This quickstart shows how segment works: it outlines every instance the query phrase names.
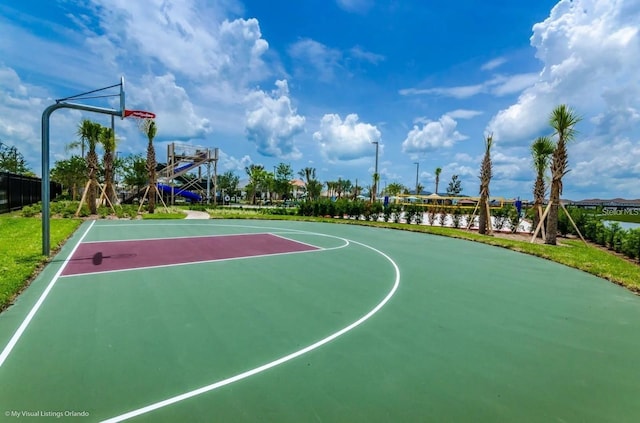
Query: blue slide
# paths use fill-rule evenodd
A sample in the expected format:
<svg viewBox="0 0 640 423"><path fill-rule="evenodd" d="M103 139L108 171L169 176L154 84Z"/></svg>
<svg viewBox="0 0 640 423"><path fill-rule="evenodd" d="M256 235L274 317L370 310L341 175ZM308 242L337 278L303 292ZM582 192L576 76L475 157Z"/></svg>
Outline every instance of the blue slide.
<svg viewBox="0 0 640 423"><path fill-rule="evenodd" d="M174 188L174 195L182 196L193 201L197 201L198 202L202 201L202 197L199 195L190 191L185 190L177 188ZM171 194L172 187L162 184L156 184L159 190L165 193Z"/></svg>

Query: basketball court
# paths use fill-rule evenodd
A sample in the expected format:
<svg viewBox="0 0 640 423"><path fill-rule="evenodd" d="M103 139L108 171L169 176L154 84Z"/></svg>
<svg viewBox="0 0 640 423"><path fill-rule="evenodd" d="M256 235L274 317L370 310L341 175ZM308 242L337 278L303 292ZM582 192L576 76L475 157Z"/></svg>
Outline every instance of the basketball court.
<svg viewBox="0 0 640 423"><path fill-rule="evenodd" d="M76 421L293 421L358 422L419 421L557 421L629 422L640 420L638 352L640 348L640 298L602 279L540 259L485 245L429 235L356 226L313 223L223 220L151 221L102 221L85 222L34 282L0 318L0 415L31 421L26 412L40 412L32 421L60 417Z"/></svg>

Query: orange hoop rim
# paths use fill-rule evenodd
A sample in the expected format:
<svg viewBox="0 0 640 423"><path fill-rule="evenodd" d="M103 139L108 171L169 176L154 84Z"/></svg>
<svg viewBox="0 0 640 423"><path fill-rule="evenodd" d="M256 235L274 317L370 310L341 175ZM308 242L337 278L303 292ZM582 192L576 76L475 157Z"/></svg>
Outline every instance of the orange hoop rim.
<svg viewBox="0 0 640 423"><path fill-rule="evenodd" d="M142 119L155 119L156 117L155 113L150 112L141 110L125 110L125 115L124 113L125 118L130 117Z"/></svg>

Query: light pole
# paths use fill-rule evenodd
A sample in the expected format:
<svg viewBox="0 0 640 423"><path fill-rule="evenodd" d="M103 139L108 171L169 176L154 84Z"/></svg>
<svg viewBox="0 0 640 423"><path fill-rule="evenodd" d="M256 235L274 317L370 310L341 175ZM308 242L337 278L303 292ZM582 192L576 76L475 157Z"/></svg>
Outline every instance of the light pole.
<svg viewBox="0 0 640 423"><path fill-rule="evenodd" d="M377 189L378 171L378 161L379 145L379 141L373 141L372 143L376 145L375 166L374 175L372 201L375 202L376 198Z"/></svg>
<svg viewBox="0 0 640 423"><path fill-rule="evenodd" d="M419 162L414 162L414 163L416 166L416 176L415 189L416 195L420 194L418 193L419 175Z"/></svg>

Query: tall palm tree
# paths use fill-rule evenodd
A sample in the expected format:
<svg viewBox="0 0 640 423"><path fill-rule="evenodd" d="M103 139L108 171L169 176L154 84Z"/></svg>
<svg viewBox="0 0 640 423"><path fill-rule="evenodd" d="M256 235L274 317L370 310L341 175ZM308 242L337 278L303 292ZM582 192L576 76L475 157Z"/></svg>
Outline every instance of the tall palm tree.
<svg viewBox="0 0 640 423"><path fill-rule="evenodd" d="M80 147L81 151L81 156L84 160L85 156L85 147L88 147L89 139L94 129L94 122L88 119L83 119L78 126L76 133L80 140L69 143L65 148L67 150L71 150Z"/></svg>
<svg viewBox="0 0 640 423"><path fill-rule="evenodd" d="M312 181L316 181L316 169L311 167L306 167L297 173L302 179L305 184L305 188L307 195L307 199L313 200L313 194L310 189L313 184Z"/></svg>
<svg viewBox="0 0 640 423"><path fill-rule="evenodd" d="M114 175L114 153L116 146L116 142L112 128L102 126L100 134L100 142L102 145L104 150L103 155L104 179L105 183L105 194L112 205L115 202Z"/></svg>
<svg viewBox="0 0 640 423"><path fill-rule="evenodd" d="M491 158L492 134L485 137L485 153L481 168L480 179L479 222L479 228L478 232L481 234L486 234L491 231L491 217L488 209L489 189L490 181L492 177L492 163Z"/></svg>
<svg viewBox="0 0 640 423"><path fill-rule="evenodd" d="M545 198L546 192L545 174L549 166L550 158L554 151L555 146L552 140L549 137L543 136L536 139L531 146L531 153L533 161L533 166L536 173L536 179L533 190L535 215L534 220L534 229L538 224L542 216L540 210Z"/></svg>
<svg viewBox="0 0 640 423"><path fill-rule="evenodd" d="M84 139L86 139L88 152L85 159L87 166L89 185L88 191L86 194L86 200L91 214L97 214L96 195L96 191L98 186L97 181L97 176L99 165L98 157L96 151L96 147L99 142L101 129L101 125L100 124L84 119L81 124L79 130L82 129Z"/></svg>
<svg viewBox="0 0 640 423"><path fill-rule="evenodd" d="M439 167L438 166L435 170L435 194L438 194L438 190L440 178L440 173L441 175L442 169Z"/></svg>
<svg viewBox="0 0 640 423"><path fill-rule="evenodd" d="M554 130L554 134L557 138L555 149L553 153L551 165L551 175L550 206L547 223L547 230L545 240L545 244L556 245L558 218L558 210L563 189L562 179L568 171L568 162L567 143L574 139L576 131L574 127L581 119L574 111L565 104L561 104L552 111L550 118L550 124Z"/></svg>
<svg viewBox="0 0 640 423"><path fill-rule="evenodd" d="M157 191L156 184L156 156L153 141L157 133L157 128L154 120L150 120L146 128L145 133L148 139L146 167L149 182L148 199L148 213L153 214L155 210L155 203Z"/></svg>

